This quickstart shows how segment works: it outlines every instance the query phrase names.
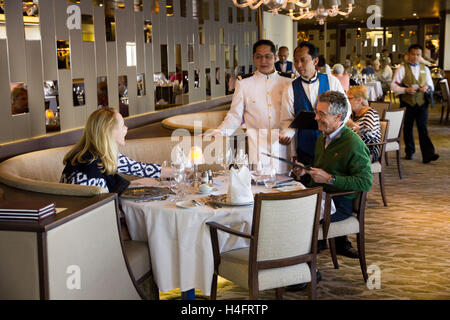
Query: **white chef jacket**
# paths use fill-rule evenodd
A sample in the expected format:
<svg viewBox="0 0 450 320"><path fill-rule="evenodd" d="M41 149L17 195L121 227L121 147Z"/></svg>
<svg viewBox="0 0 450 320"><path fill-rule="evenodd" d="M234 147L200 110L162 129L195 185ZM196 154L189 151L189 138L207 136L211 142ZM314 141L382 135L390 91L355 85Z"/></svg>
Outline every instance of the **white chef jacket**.
<svg viewBox="0 0 450 320"><path fill-rule="evenodd" d="M284 89L282 100L281 117L282 135L292 138L295 137L296 129L288 128L291 123L296 116L294 106L294 94L293 87L294 86L290 85ZM308 98L314 108L318 101L319 84L319 80L309 84L302 81L302 85ZM328 75L329 86L331 91L338 91L342 93L346 96L346 94L339 80L335 77L331 75ZM293 147L291 153L293 157L296 153L296 149L297 143L295 139L290 143ZM348 109L346 118L344 120L345 124L349 118L351 114L351 106L347 99ZM317 71L316 74L312 80L317 76Z"/></svg>
<svg viewBox="0 0 450 320"><path fill-rule="evenodd" d="M260 160L265 169L271 165L271 159L261 154L263 152L285 158L287 157L287 148L279 143L280 119L280 113L283 89L295 79L282 76L277 72L267 75L261 73L257 70L253 75L247 78L237 81L230 109L225 118L218 128L222 135L231 135L238 128L239 128L244 120L247 131L249 149L248 151L250 163L256 163ZM278 173L288 172L289 168L286 164L272 159L273 166L277 169Z"/></svg>

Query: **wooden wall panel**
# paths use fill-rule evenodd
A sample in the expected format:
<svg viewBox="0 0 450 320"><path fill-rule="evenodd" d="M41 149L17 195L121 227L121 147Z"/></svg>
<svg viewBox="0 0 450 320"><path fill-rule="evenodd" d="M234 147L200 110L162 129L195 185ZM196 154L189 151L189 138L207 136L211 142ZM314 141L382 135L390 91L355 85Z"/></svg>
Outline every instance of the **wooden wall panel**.
<svg viewBox="0 0 450 320"><path fill-rule="evenodd" d="M210 68L211 84L211 98L220 97L225 94L225 72L233 72L233 45L238 47L239 65L245 65L247 72L251 59L251 44L244 45L244 35L247 31L251 40L251 34L257 31L256 22L248 23L248 9L245 16L246 23L237 25L237 11L231 1L219 1L219 22L214 19L215 1L209 2L209 17L200 26L199 19L193 19L193 2L186 0L186 17L181 17L180 0L174 0L174 16L166 16L166 0L159 0L159 13L152 12L153 0L143 0L143 10L134 11L134 0L124 0L125 7L113 9L116 25L116 41L106 41L105 8L93 5L92 0L82 0L77 4L61 0L39 0L39 7L41 40L25 40L21 1L5 1L7 40L0 40L0 118L0 143L12 142L21 139L33 138L45 134L45 124L43 80L58 80L61 131L71 130L84 126L86 119L97 107L97 77L107 76L109 105L119 107L118 76L127 75L129 110L130 116L155 111L154 73L161 72L161 43L168 46L168 72L176 72L176 46L181 45L181 69L188 71L189 92L178 99L184 104L206 100L206 68ZM68 6L79 6L81 14L93 16L95 42L83 41L80 16L80 28L69 30L67 26L68 15L67 10ZM12 116L10 98L10 82L26 82L30 88L29 97L30 113ZM57 40L69 41L70 51L70 69L58 69ZM72 85L74 79L83 79L85 87L85 106L73 106ZM127 66L126 42L136 43L136 66ZM152 22L152 43L144 43L144 20ZM137 96L137 74L145 74L145 95ZM225 61L225 45L229 48L230 67L226 69ZM193 45L193 62L188 62L189 45ZM228 8L233 8L233 23L228 22ZM199 70L199 87L195 87L195 69ZM200 44L199 33L199 26L203 28L204 42ZM220 69L220 83L216 84L216 68ZM211 45L215 45L215 58L211 56ZM219 30L223 28L223 38Z"/></svg>
<svg viewBox="0 0 450 320"><path fill-rule="evenodd" d="M29 128L31 136L38 136L46 133L45 124L45 115L44 111L45 109L44 98L43 79L41 59L41 41L35 41L26 41L27 69L27 78L28 100L30 128Z"/></svg>
<svg viewBox="0 0 450 320"><path fill-rule="evenodd" d="M6 39L0 39L0 97L2 97L1 101L0 116L0 143L9 141L14 139L11 128L12 124L11 117L12 119L11 109L10 90L9 75L8 54L7 43Z"/></svg>

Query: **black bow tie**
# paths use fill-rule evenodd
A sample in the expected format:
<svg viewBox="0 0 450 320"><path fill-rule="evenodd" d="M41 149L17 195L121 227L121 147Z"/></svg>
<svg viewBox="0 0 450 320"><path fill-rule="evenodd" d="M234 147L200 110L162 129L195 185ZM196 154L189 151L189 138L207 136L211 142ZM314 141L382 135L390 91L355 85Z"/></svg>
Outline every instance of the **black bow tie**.
<svg viewBox="0 0 450 320"><path fill-rule="evenodd" d="M309 84L311 84L317 81L318 80L318 76L316 74L316 77L310 80L307 80L301 77L301 80L306 83Z"/></svg>

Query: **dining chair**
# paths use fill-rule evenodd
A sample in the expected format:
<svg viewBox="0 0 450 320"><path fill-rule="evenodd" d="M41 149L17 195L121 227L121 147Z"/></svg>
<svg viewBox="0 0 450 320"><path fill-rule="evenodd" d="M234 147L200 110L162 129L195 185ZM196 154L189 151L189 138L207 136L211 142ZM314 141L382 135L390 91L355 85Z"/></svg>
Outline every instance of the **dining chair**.
<svg viewBox="0 0 450 320"><path fill-rule="evenodd" d="M391 106L391 102L370 101L369 101L369 106L376 110L379 116L380 120L383 120L385 111L386 111L390 110Z"/></svg>
<svg viewBox="0 0 450 320"><path fill-rule="evenodd" d="M447 79L444 79L439 82L442 94L442 100L441 112L440 123L442 123L445 109L447 109L445 120L445 123L449 122L448 121L450 109L450 93Z"/></svg>
<svg viewBox="0 0 450 320"><path fill-rule="evenodd" d="M326 193L325 196L325 201L323 221L319 229L318 240L322 240L327 239L328 241L333 264L335 269L339 268L336 252L335 238L352 234L356 234L358 254L359 260L364 282L367 282L368 277L366 264L365 249L364 219L367 197L367 192L347 191L348 192ZM350 195L352 194L356 194L356 196L353 200L353 215L347 219L335 222L331 222L331 202L333 197L340 196Z"/></svg>
<svg viewBox="0 0 450 320"><path fill-rule="evenodd" d="M283 288L294 284L309 283L309 298L316 299L316 264L317 242L322 192L322 187L316 187L297 191L288 192L256 194L254 198L253 221L250 234L237 231L215 222L206 222L210 229L214 259L214 272L211 289L211 299L216 300L217 282L218 275L225 278L249 290L249 299L257 299L260 291L272 289L276 289L276 297L282 300ZM249 247L219 253L218 230L249 239L251 243Z"/></svg>
<svg viewBox="0 0 450 320"><path fill-rule="evenodd" d="M393 111L386 111L384 118L389 121L388 132L386 137L385 156L385 161L388 166L388 152L392 151L396 151L397 162L397 166L400 179L402 179L401 167L400 158L400 151L401 149L400 144L401 138L400 138L404 120L405 109L400 109Z"/></svg>
<svg viewBox="0 0 450 320"><path fill-rule="evenodd" d="M388 130L389 122L388 120L380 120L381 138L380 143L370 143L365 145L370 146L380 146L380 151L377 159L371 165L371 170L373 174L378 173L379 179L380 189L384 206L387 206L384 184L384 179L383 160L385 159L386 145L386 138L388 134Z"/></svg>

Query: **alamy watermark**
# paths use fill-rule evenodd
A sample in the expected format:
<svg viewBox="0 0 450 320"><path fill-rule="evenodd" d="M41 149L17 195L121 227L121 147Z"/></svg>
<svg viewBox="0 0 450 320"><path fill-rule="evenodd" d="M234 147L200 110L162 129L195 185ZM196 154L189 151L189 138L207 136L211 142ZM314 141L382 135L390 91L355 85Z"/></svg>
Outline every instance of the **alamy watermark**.
<svg viewBox="0 0 450 320"><path fill-rule="evenodd" d="M79 290L81 289L81 268L77 265L69 265L66 270L66 274L70 274L69 275L66 280L66 285L67 289L72 290L76 289Z"/></svg>
<svg viewBox="0 0 450 320"><path fill-rule="evenodd" d="M369 275L367 280L366 285L369 290L377 290L381 289L381 270L379 266L372 264L367 268L367 272Z"/></svg>

